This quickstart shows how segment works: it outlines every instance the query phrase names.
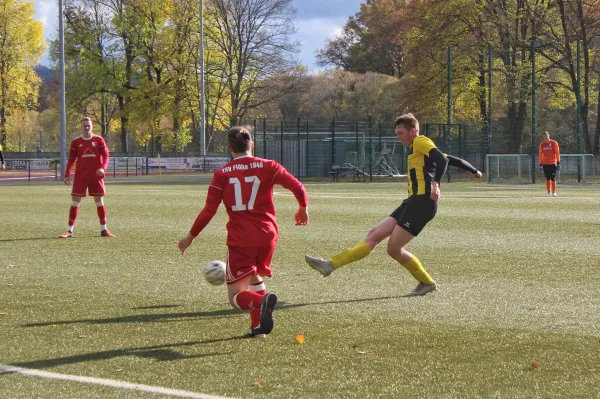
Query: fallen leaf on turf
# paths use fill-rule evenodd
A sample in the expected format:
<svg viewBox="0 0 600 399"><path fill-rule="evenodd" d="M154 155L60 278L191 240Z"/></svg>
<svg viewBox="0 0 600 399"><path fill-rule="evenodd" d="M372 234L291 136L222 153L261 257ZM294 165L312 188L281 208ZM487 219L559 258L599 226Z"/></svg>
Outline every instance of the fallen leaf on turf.
<svg viewBox="0 0 600 399"><path fill-rule="evenodd" d="M14 268L16 265L9 264L8 267L10 268Z"/></svg>
<svg viewBox="0 0 600 399"><path fill-rule="evenodd" d="M11 283L7 283L6 286L12 286L15 285Z"/></svg>
<svg viewBox="0 0 600 399"><path fill-rule="evenodd" d="M5 312L0 312L0 316L5 316L8 314Z"/></svg>
<svg viewBox="0 0 600 399"><path fill-rule="evenodd" d="M535 310L535 307L530 307L529 310L531 311Z"/></svg>
<svg viewBox="0 0 600 399"><path fill-rule="evenodd" d="M381 360L381 358L378 354L375 358L376 362L377 361Z"/></svg>
<svg viewBox="0 0 600 399"><path fill-rule="evenodd" d="M52 324L51 327L52 328L57 328L57 325L56 324Z"/></svg>
<svg viewBox="0 0 600 399"><path fill-rule="evenodd" d="M85 335L84 335L78 336L79 339L85 339L89 337Z"/></svg>
<svg viewBox="0 0 600 399"><path fill-rule="evenodd" d="M255 386L260 388L261 386L262 388L262 385L260 381L256 381L255 384Z"/></svg>
<svg viewBox="0 0 600 399"><path fill-rule="evenodd" d="M115 371L120 372L124 369L120 368Z"/></svg>
<svg viewBox="0 0 600 399"><path fill-rule="evenodd" d="M368 352L364 351L357 351L357 353L361 354L365 354Z"/></svg>
<svg viewBox="0 0 600 399"><path fill-rule="evenodd" d="M305 339L304 336L305 335L299 334L297 336L296 334L296 339L299 344L303 344Z"/></svg>
<svg viewBox="0 0 600 399"><path fill-rule="evenodd" d="M126 273L121 276L123 277L130 277L133 275L130 273Z"/></svg>
<svg viewBox="0 0 600 399"><path fill-rule="evenodd" d="M233 320L232 319L231 324L237 324L237 320Z"/></svg>
<svg viewBox="0 0 600 399"><path fill-rule="evenodd" d="M538 366L538 364L534 361L531 362L531 367L533 368L537 368Z"/></svg>
<svg viewBox="0 0 600 399"><path fill-rule="evenodd" d="M529 285L529 286L533 286L534 284L534 282L530 282Z"/></svg>

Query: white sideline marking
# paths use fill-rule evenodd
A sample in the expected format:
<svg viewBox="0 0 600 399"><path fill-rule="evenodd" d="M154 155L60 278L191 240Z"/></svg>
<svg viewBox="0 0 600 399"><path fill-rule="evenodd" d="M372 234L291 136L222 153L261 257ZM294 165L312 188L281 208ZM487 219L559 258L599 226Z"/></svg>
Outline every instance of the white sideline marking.
<svg viewBox="0 0 600 399"><path fill-rule="evenodd" d="M0 181L20 180L29 180L51 178L55 178L55 175L43 175L39 176L31 176L30 178L28 177L6 177L0 178Z"/></svg>
<svg viewBox="0 0 600 399"><path fill-rule="evenodd" d="M173 396L188 398L205 399L233 399L226 397L202 394L193 392L139 384L125 382L114 380L90 377L61 374L33 369L29 369L5 365L0 364L0 375L6 373L16 373L26 375L53 379L66 380L113 387L118 388L157 393Z"/></svg>

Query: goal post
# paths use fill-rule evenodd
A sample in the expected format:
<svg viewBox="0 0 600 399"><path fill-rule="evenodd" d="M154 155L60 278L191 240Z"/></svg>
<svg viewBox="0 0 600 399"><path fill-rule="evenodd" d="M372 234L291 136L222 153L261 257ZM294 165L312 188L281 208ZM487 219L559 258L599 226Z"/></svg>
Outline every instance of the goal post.
<svg viewBox="0 0 600 399"><path fill-rule="evenodd" d="M523 184L532 183L532 172L531 168L530 155L526 154L486 154L486 164L487 184Z"/></svg>
<svg viewBox="0 0 600 399"><path fill-rule="evenodd" d="M560 169L557 173L556 179L558 183L593 183L595 180L595 164L593 154L560 154Z"/></svg>
<svg viewBox="0 0 600 399"><path fill-rule="evenodd" d="M525 184L533 182L532 175L534 172L541 181L545 181L544 172L537 167L539 163L535 162L533 171L530 154L486 154L486 164L487 182L491 184ZM572 183L592 183L596 181L596 163L592 154L561 154L560 168L556 174L556 181L561 184ZM533 161L538 161L537 158Z"/></svg>

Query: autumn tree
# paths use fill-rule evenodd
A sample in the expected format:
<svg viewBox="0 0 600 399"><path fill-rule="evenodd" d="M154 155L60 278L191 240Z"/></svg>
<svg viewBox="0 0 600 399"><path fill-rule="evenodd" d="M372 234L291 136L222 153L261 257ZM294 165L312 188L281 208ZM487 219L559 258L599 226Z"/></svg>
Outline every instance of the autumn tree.
<svg viewBox="0 0 600 399"><path fill-rule="evenodd" d="M294 90L298 83L296 76L303 71L295 68L297 63L296 56L298 44L291 42L291 36L294 32L293 19L295 12L291 5L291 0L250 0L244 1L208 0L205 5L207 18L207 41L211 42L225 58L219 76L225 84L229 95L230 118L240 122L249 110L257 107L266 102L272 101ZM263 89L264 81L278 85L278 90L269 90L272 96L256 98L257 91ZM284 77L287 79L273 79L277 77Z"/></svg>
<svg viewBox="0 0 600 399"><path fill-rule="evenodd" d="M397 77L402 77L404 72L405 43L403 34L409 29L411 17L405 13L409 0L367 0L361 7L360 11L350 18L344 27L340 37L328 40L324 49L317 52L317 61L320 66L327 66L332 65L347 71L362 73L370 71Z"/></svg>
<svg viewBox="0 0 600 399"><path fill-rule="evenodd" d="M0 143L5 146L7 142L7 114L12 107L24 110L33 108L37 98L37 92L40 80L34 69L38 63L45 49L42 24L34 19L34 3L20 0L0 0Z"/></svg>
<svg viewBox="0 0 600 399"><path fill-rule="evenodd" d="M600 15L599 10L600 2L596 0L583 1L579 0L568 1L557 0L556 13L544 21L548 27L549 37L539 51L541 55L549 61L551 68L563 72L547 84L558 94L566 88L569 92L570 105L575 103L579 81L577 74L577 42L580 43L581 74L580 85L581 116L583 145L582 151L589 153L598 153L600 149L600 116L596 125L595 141L592 140L589 123L592 98L591 89L592 89L595 47L599 44L600 34ZM598 92L597 97L598 104L600 104L600 92ZM598 68L598 60L596 60L596 68ZM600 105L597 113L600 115ZM567 76L566 80L560 77Z"/></svg>

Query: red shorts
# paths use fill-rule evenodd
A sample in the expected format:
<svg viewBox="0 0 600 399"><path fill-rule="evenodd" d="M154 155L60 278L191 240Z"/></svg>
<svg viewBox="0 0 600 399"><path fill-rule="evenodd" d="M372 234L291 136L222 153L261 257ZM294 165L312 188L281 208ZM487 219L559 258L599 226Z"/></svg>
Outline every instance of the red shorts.
<svg viewBox="0 0 600 399"><path fill-rule="evenodd" d="M233 284L246 278L251 276L258 275L266 277L272 277L272 272L270 266L273 254L275 250L275 246L261 247L250 247L228 246L226 280L228 285Z"/></svg>
<svg viewBox="0 0 600 399"><path fill-rule="evenodd" d="M77 178L76 174L73 183L71 195L76 196L82 197L86 197L86 190L90 196L105 196L105 191L104 182L103 178L97 177L90 178L84 177Z"/></svg>

